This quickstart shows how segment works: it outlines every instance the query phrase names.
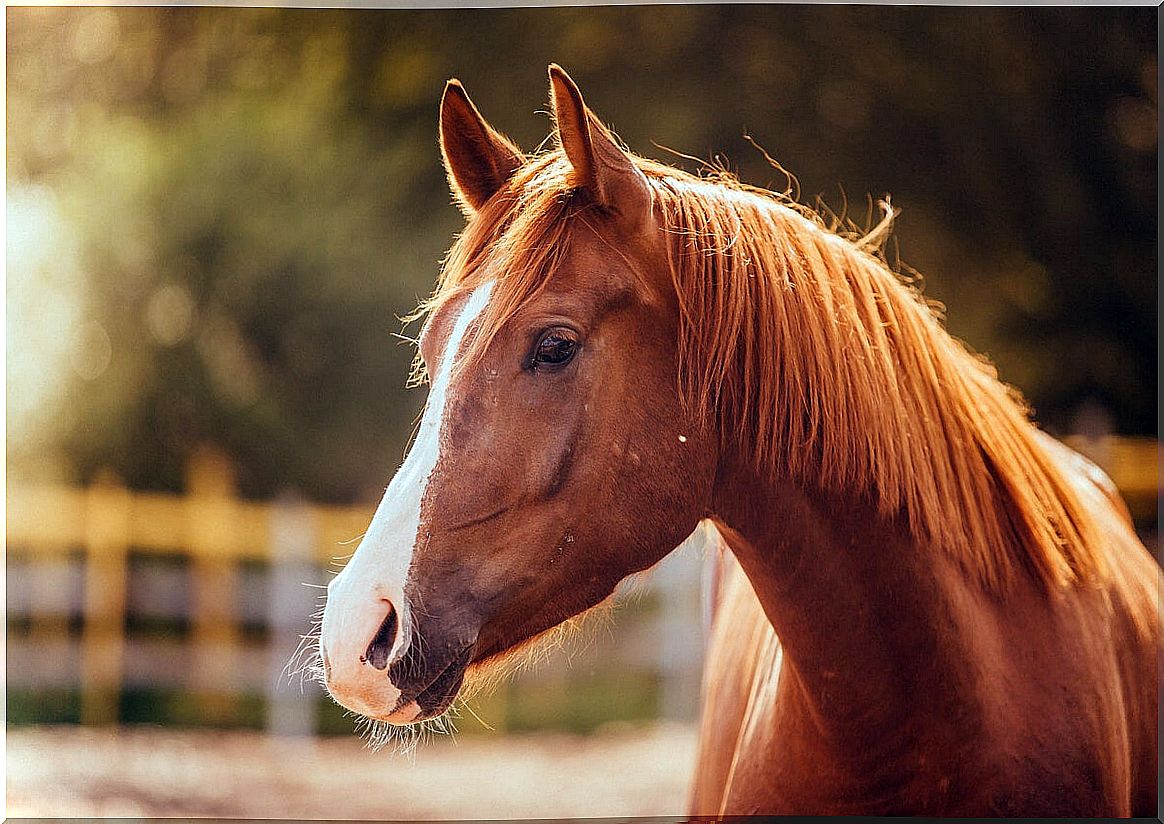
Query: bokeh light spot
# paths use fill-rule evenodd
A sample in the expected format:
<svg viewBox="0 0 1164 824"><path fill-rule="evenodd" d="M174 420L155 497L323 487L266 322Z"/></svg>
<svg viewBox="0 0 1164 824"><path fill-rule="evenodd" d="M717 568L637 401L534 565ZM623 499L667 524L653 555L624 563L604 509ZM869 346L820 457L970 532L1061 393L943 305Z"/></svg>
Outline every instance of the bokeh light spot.
<svg viewBox="0 0 1164 824"><path fill-rule="evenodd" d="M194 306L190 294L182 285L170 283L162 286L152 293L145 307L145 317L148 330L154 339L163 346L174 346L188 337L194 318Z"/></svg>
<svg viewBox="0 0 1164 824"><path fill-rule="evenodd" d="M1146 101L1130 97L1123 97L1115 105L1110 116L1116 134L1121 143L1135 151L1144 152L1154 151L1157 144L1157 113L1155 107Z"/></svg>
<svg viewBox="0 0 1164 824"><path fill-rule="evenodd" d="M75 373L83 379L89 381L94 380L103 374L111 362L112 350L110 339L103 325L97 321L91 320L78 327L73 333L70 349L70 363Z"/></svg>
<svg viewBox="0 0 1164 824"><path fill-rule="evenodd" d="M115 13L109 9L94 9L80 17L73 31L72 44L73 53L80 62L88 64L97 64L109 58L117 49L119 34L119 25Z"/></svg>

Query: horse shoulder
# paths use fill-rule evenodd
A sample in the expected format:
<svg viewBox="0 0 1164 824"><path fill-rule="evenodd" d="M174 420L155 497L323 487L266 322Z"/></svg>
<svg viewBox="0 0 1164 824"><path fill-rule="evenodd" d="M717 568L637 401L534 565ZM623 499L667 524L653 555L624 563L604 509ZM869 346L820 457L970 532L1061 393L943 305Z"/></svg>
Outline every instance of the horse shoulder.
<svg viewBox="0 0 1164 824"><path fill-rule="evenodd" d="M1049 436L1043 436L1048 450L1070 475L1093 514L1104 525L1106 574L1101 591L1108 606L1102 634L1115 659L1123 710L1122 725L1128 739L1122 743L1129 755L1132 814L1154 816L1157 802L1158 754L1157 750L1159 670L1161 647L1159 603L1161 582L1159 566L1136 534L1130 513L1115 484L1105 472L1089 459Z"/></svg>
<svg viewBox="0 0 1164 824"><path fill-rule="evenodd" d="M1089 499L1097 492L1105 505L1111 509L1128 528L1133 528L1133 521L1129 510L1116 485L1104 470L1087 457L1051 436L1039 431L1039 437L1044 447L1072 481L1076 488Z"/></svg>
<svg viewBox="0 0 1164 824"><path fill-rule="evenodd" d="M775 709L772 698L780 669L779 641L746 576L731 553L724 551L709 560L715 567L713 593L714 612L710 629L704 675L699 751L689 806L691 814L712 816L720 814L725 800L742 769L747 773L749 757L740 751L749 727L768 726L764 717ZM767 694L768 701L761 700L761 694Z"/></svg>

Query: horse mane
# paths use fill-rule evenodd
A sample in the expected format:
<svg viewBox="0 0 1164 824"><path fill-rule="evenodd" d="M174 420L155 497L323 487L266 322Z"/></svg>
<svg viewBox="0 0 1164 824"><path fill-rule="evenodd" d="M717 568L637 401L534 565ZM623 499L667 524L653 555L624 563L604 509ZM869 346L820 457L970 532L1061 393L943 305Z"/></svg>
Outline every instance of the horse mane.
<svg viewBox="0 0 1164 824"><path fill-rule="evenodd" d="M677 350L680 392L691 414L770 477L780 475L826 492L870 495L888 517L903 515L914 538L951 553L994 592L1005 587L1023 567L1048 587L1095 580L1103 571L1100 537L1067 476L1047 452L1018 392L1000 381L993 366L948 334L931 306L878 256L877 247L889 226L886 220L865 237L845 237L787 196L744 185L725 173L708 180L647 159L633 158L646 177L669 239L669 265L680 308ZM417 312L423 314L486 279L498 280L478 333L460 365L471 363L508 319L540 291L557 266L590 202L571 186L571 169L560 149L534 156L471 220L448 254L435 294Z"/></svg>

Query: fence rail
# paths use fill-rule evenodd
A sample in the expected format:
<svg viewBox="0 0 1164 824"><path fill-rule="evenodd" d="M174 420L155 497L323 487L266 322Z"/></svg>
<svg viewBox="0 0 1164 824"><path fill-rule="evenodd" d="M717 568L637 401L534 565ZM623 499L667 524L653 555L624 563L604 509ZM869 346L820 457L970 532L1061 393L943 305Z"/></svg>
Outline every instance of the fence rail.
<svg viewBox="0 0 1164 824"><path fill-rule="evenodd" d="M373 506L322 506L289 495L264 503L239 500L229 460L213 450L203 450L189 463L186 495L130 491L107 473L86 488L9 483L6 492L7 520L8 613L28 619L25 638L9 637L9 683L33 688L64 685L80 689L82 723L105 724L118 722L121 691L135 684L177 680L190 693L200 716L213 721L240 691L257 689L266 694L268 726L276 731L304 733L313 730L314 699L280 687L279 674L296 647L320 593L302 584L327 580L326 571L349 555L372 517ZM629 648L655 650L654 668L663 684L662 711L681 715L697 698L701 643L699 599L699 548L693 545L661 565L643 588L659 593L657 614ZM1088 441L1072 437L1067 442L1104 466L1140 518L1153 518L1158 494L1159 454L1155 440L1115 438ZM189 623L188 641L179 646L156 639L127 637L127 618L135 608L180 617ZM176 584L157 571L145 584L131 570L142 559L181 559L186 571ZM265 644L246 643L242 626L249 621L266 627ZM266 568L262 582L247 572L247 564ZM80 635L69 631L69 622L80 617Z"/></svg>
<svg viewBox="0 0 1164 824"><path fill-rule="evenodd" d="M343 553L345 543L358 538L371 518L372 508L311 505L290 497L267 504L237 500L230 461L210 449L196 454L187 470L187 495L129 491L110 475L102 475L88 488L10 485L7 490L7 549L10 563L63 567L80 553L81 573L80 609L82 620L79 646L75 649L60 625L75 605L42 590L20 598L10 577L9 613L14 601L28 610L34 644L78 662L77 667L45 665L44 656L10 643L10 649L27 667L76 681L81 690L81 721L91 725L118 721L120 691L126 679L126 627L131 555L178 557L189 562L189 616L190 636L185 684L208 719L223 716L236 688L254 680L255 661L240 661L246 649L240 638L240 562L266 561L273 573L263 620L271 632L268 666L256 668L277 688L277 673L290 657L314 607L315 594L302 583L324 579L323 569ZM135 658L165 662L166 644L138 644ZM159 664L159 669L171 673L180 668Z"/></svg>
<svg viewBox="0 0 1164 824"><path fill-rule="evenodd" d="M267 727L279 733L310 733L315 727L317 691L310 684L304 694L281 675L319 603L319 586L351 554L371 519L375 506L324 506L287 495L266 503L238 499L229 459L205 449L190 461L185 495L130 491L107 473L86 488L10 483L6 490L8 618L23 619L26 631L8 635L9 685L27 689L79 689L81 723L99 725L119 722L122 692L128 688L163 686L180 688L193 704L193 715L204 721L228 720L240 694L258 694L266 700ZM698 601L700 568L697 548L690 548L652 574L637 590L660 593L659 606L626 649L662 651L631 662L650 669L662 681L660 703L664 714L689 714L697 701L701 643ZM185 624L181 639L135 635L130 616L167 619ZM261 625L263 639L245 638L244 625Z"/></svg>

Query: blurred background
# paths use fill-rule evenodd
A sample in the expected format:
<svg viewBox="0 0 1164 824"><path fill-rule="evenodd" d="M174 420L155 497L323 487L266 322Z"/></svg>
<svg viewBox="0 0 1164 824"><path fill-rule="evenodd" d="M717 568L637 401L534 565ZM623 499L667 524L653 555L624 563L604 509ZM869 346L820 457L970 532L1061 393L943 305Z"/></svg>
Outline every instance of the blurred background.
<svg viewBox="0 0 1164 824"><path fill-rule="evenodd" d="M888 255L922 274L926 296L947 306L948 325L1028 396L1043 427L1094 457L1117 480L1153 550L1157 527L1157 28L1154 8L962 8L750 5L404 11L189 8L7 8L6 189L7 434L6 529L8 814L17 815L242 815L252 817L519 817L681 813L693 755L701 658L700 539L633 584L591 632L464 710L456 743L438 738L411 758L362 750L352 722L313 685L284 675L323 585L349 554L400 459L425 393L403 389L413 351L393 334L416 335L398 320L432 289L442 255L463 223L449 196L436 143L436 109L445 79L459 76L487 117L529 151L548 135L546 64L564 64L596 110L636 152L697 170L662 147L730 166L747 182L783 189L786 182L743 137L749 134L798 177L800 198L867 226L870 195L902 209ZM374 793L334 793L340 771Z"/></svg>

